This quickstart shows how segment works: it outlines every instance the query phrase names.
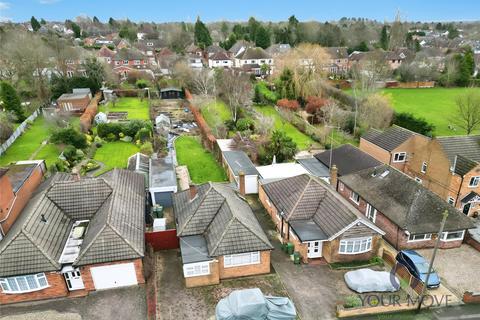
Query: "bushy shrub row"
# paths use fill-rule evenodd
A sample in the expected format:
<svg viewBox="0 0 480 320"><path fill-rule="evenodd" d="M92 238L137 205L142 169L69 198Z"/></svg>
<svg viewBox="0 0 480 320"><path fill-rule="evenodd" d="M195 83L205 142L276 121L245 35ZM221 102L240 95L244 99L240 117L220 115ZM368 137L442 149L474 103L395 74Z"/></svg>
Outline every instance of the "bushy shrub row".
<svg viewBox="0 0 480 320"><path fill-rule="evenodd" d="M86 136L75 129L71 127L60 129L54 132L51 137L51 142L56 144L60 144L71 145L78 149L85 149L87 146L87 141Z"/></svg>
<svg viewBox="0 0 480 320"><path fill-rule="evenodd" d="M278 98L277 94L269 89L266 84L265 82L261 81L262 82L258 82L255 86L255 92L254 101L257 103L267 103L274 104L277 102Z"/></svg>
<svg viewBox="0 0 480 320"><path fill-rule="evenodd" d="M150 123L146 121L138 120L133 120L128 122L122 123L118 122L106 123L102 123L97 125L97 132L98 136L104 139L111 140L116 140L124 136L129 136L136 139L140 140L144 142L150 138L152 134L152 127Z"/></svg>

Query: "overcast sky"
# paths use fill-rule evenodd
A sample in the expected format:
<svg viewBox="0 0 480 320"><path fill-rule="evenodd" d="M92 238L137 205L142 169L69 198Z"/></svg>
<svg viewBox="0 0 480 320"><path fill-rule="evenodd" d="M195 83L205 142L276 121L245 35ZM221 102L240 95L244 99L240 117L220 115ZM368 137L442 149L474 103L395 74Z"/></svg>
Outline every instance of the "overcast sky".
<svg viewBox="0 0 480 320"><path fill-rule="evenodd" d="M416 21L462 21L480 20L480 0L474 0L359 0L343 0L339 1L315 0L176 0L23 0L0 0L0 20L27 21L33 15L40 19L64 21L80 15L97 16L100 20L107 21L109 17L120 18L128 18L134 21L152 21L159 22L180 21L193 22L198 15L205 21L217 21L221 20L244 21L253 16L262 20L276 21L285 20L294 13L300 21L311 20L327 21L339 19L343 17L362 17L384 21L392 21L398 9L403 20Z"/></svg>

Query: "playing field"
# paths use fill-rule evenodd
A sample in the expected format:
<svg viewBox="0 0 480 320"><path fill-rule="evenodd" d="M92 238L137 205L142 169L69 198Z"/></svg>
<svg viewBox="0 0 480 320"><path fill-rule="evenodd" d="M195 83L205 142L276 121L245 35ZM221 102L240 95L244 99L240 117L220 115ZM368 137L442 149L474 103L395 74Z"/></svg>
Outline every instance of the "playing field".
<svg viewBox="0 0 480 320"><path fill-rule="evenodd" d="M433 88L429 89L386 89L382 91L391 96L394 108L398 112L408 112L414 114L415 116L424 118L429 122L435 125L436 128L434 134L438 136L455 135L462 135L467 133L455 122L456 112L456 105L455 100L457 96L465 93L469 89L465 88ZM454 129L449 129L450 124Z"/></svg>

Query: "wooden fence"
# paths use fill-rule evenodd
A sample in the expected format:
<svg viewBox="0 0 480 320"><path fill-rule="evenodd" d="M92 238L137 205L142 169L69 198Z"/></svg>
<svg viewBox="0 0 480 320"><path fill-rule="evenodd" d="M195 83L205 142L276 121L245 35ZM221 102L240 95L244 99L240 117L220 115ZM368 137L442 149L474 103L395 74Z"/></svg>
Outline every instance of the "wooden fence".
<svg viewBox="0 0 480 320"><path fill-rule="evenodd" d="M191 94L188 89L185 89L185 98L188 102L188 107L192 113L197 124L200 130L202 138L202 141L204 145L208 150L213 151L216 144L216 139L207 123L203 117L199 109L195 106L194 106L192 102L193 98Z"/></svg>
<svg viewBox="0 0 480 320"><path fill-rule="evenodd" d="M174 249L179 248L179 239L177 236L176 229L170 229L163 231L149 231L145 232L145 239L146 243L152 246L155 251L161 250Z"/></svg>
<svg viewBox="0 0 480 320"><path fill-rule="evenodd" d="M389 251L384 251L382 257L385 262L392 266L392 269L399 278L407 283L408 283L408 288L403 289L409 289L409 294L414 294L419 295L423 288L424 284L420 280L416 278L402 265L397 263L395 258Z"/></svg>
<svg viewBox="0 0 480 320"><path fill-rule="evenodd" d="M393 81L389 81L385 83L385 87L388 88L432 88L436 85L434 81L421 81L403 82Z"/></svg>
<svg viewBox="0 0 480 320"><path fill-rule="evenodd" d="M28 123L33 121L37 118L41 111L39 110L42 108L39 108L24 121L19 126L5 142L1 145L0 146L0 156L7 151L7 150L26 129L27 129Z"/></svg>

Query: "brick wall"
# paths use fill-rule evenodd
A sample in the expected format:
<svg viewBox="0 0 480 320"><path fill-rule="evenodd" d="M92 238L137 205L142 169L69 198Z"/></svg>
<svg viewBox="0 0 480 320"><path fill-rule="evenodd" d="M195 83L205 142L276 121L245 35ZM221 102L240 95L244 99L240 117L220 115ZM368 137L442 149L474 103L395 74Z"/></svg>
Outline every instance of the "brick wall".
<svg viewBox="0 0 480 320"><path fill-rule="evenodd" d="M84 98L78 99L73 99L57 100L58 105L61 107L62 111L84 111L84 110L88 105L90 101L90 97L86 96ZM71 103L71 109L73 110L66 110L66 107L67 103Z"/></svg>
<svg viewBox="0 0 480 320"><path fill-rule="evenodd" d="M381 239L381 235L376 235L372 237L372 249L367 252L356 254L340 254L339 251L340 243L341 239L338 238L328 242L323 243L322 255L328 263L342 262L361 261L366 261L378 255L378 250L380 246Z"/></svg>
<svg viewBox="0 0 480 320"><path fill-rule="evenodd" d="M2 228L5 233L7 233L30 199L32 194L42 181L44 174L42 165L36 167L20 189L16 193L16 198L7 220L2 223ZM13 194L9 180L5 174L0 182L0 208L3 211L4 215L0 211L0 220L5 218L13 199L11 197Z"/></svg>
<svg viewBox="0 0 480 320"><path fill-rule="evenodd" d="M42 290L28 293L20 294L6 294L0 291L0 305L5 304L15 303L29 301L41 300L54 298L65 297L69 294L63 275L59 273L55 272L48 272L50 273L45 273L49 287Z"/></svg>
<svg viewBox="0 0 480 320"><path fill-rule="evenodd" d="M234 267L224 267L224 260L223 256L218 259L220 279L234 278L243 276L256 275L270 273L270 257L271 251L260 251L260 263L256 264Z"/></svg>
<svg viewBox="0 0 480 320"><path fill-rule="evenodd" d="M214 261L210 263L210 274L208 275L203 276L187 277L185 279L185 284L187 288L201 286L219 284L220 282L219 267L219 263L218 261Z"/></svg>
<svg viewBox="0 0 480 320"><path fill-rule="evenodd" d="M390 153L386 150L385 150L374 144L362 138L361 137L360 142L359 149L363 151L379 161L383 163L388 164L390 163Z"/></svg>

